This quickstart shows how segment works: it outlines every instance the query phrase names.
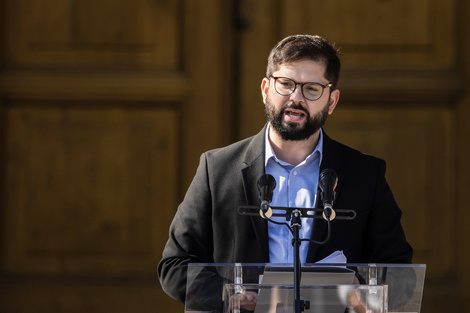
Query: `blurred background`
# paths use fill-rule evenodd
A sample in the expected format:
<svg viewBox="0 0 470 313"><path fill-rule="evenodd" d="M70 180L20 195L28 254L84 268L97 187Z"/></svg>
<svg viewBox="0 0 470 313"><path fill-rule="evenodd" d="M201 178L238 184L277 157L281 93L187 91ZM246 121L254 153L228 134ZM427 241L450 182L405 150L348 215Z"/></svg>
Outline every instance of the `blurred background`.
<svg viewBox="0 0 470 313"><path fill-rule="evenodd" d="M340 48L343 67L339 85L341 92L340 103L324 128L331 137L388 161L387 178L403 211L403 225L415 252L414 263L428 264L422 312L470 312L463 301L470 298L470 146L470 101L469 96L470 2L463 0L225 0L1 0L0 11L0 313L25 312L183 312L184 307L164 294L157 280L156 266L168 236L169 224L196 170L200 153L257 133L266 122L259 89L270 48L286 35L305 33L323 35Z"/></svg>

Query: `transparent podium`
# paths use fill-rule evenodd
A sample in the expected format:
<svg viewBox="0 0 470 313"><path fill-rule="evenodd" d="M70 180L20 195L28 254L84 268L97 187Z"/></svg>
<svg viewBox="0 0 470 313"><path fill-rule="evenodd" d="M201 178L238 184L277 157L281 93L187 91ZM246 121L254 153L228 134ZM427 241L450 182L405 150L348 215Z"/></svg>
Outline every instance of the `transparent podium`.
<svg viewBox="0 0 470 313"><path fill-rule="evenodd" d="M322 313L341 313L348 312L367 313L420 312L423 292L426 266L422 264L303 264L301 268L300 297L306 304L303 312ZM253 264L188 264L188 273L185 312L256 313L294 313L294 274L292 264Z"/></svg>

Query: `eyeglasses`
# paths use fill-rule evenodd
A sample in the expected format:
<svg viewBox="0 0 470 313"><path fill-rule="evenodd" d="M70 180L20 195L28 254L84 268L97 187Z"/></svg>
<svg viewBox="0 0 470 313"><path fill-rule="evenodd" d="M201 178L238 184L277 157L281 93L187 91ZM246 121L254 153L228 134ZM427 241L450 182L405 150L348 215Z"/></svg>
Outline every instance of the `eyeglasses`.
<svg viewBox="0 0 470 313"><path fill-rule="evenodd" d="M283 77L275 77L271 75L267 78L273 78L275 82L274 87L277 93L283 96L287 96L293 93L296 89L299 84L301 87L302 95L307 99L311 101L318 100L322 96L324 89L332 86L332 84L323 85L319 83L314 82L298 83L289 78Z"/></svg>

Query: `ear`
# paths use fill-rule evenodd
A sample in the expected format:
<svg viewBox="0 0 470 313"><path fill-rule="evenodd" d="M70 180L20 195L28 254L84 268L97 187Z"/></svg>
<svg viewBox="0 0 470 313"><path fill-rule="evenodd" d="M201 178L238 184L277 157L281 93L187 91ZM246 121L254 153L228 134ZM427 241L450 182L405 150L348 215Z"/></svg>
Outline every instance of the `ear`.
<svg viewBox="0 0 470 313"><path fill-rule="evenodd" d="M264 77L261 83L261 91L263 99L263 103L266 104L266 99L269 88L269 79Z"/></svg>
<svg viewBox="0 0 470 313"><path fill-rule="evenodd" d="M336 107L337 104L339 100L340 94L340 93L339 89L336 89L331 92L329 102L329 109L328 114L331 115Z"/></svg>

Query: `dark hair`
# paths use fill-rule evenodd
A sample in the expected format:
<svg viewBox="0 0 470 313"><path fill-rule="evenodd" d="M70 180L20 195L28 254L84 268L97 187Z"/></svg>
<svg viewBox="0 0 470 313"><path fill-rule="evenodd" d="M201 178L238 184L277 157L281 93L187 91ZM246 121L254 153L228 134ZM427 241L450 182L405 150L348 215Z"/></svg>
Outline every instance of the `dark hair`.
<svg viewBox="0 0 470 313"><path fill-rule="evenodd" d="M316 35L294 35L286 37L282 40L272 49L268 59L268 62L266 74L268 78L273 72L277 70L280 65L306 59L315 61L324 62L326 66L325 76L332 85L332 89L335 89L339 78L341 64L339 59L337 49L325 39Z"/></svg>

